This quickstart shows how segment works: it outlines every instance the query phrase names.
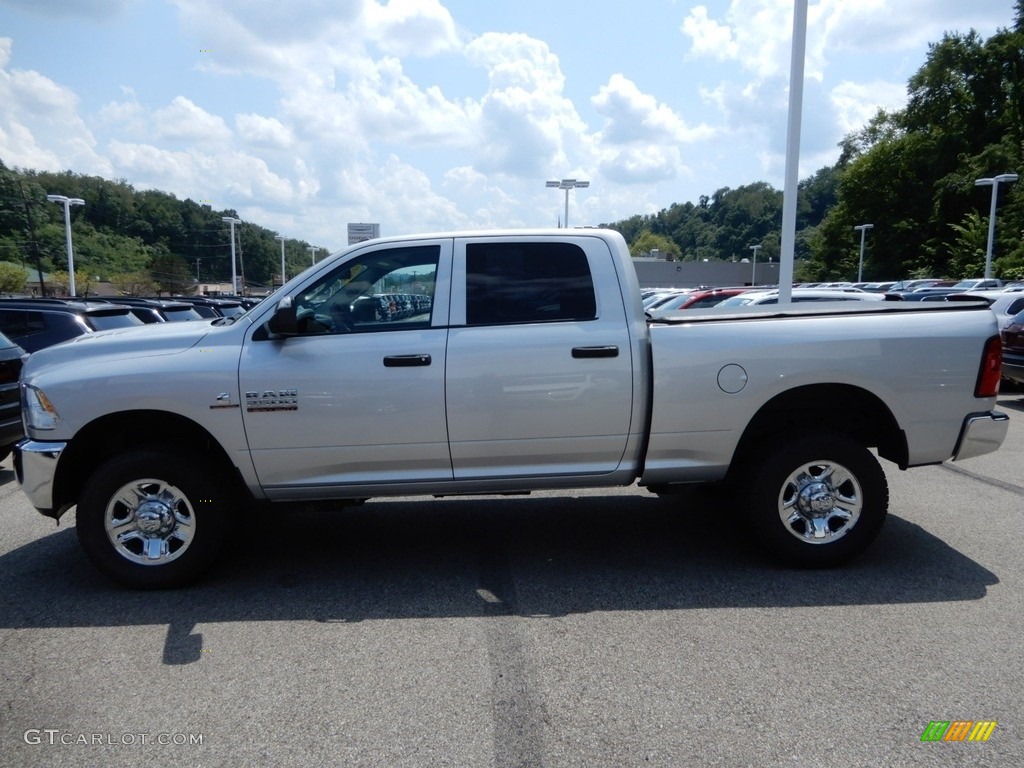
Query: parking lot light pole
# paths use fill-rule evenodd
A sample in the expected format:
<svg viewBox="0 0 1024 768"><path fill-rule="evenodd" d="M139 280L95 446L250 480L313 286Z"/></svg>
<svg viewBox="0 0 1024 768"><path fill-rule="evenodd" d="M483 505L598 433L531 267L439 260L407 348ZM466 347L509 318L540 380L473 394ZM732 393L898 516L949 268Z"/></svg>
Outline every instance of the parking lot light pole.
<svg viewBox="0 0 1024 768"><path fill-rule="evenodd" d="M865 244L865 239L866 231L873 228L874 224L863 224L852 227L855 231L859 230L861 234L860 243L860 252L858 274L857 282L862 282L862 275Z"/></svg>
<svg viewBox="0 0 1024 768"><path fill-rule="evenodd" d="M749 246L753 253L752 264L752 276L751 285L752 287L756 285L756 258L758 250L762 248L763 245L757 244Z"/></svg>
<svg viewBox="0 0 1024 768"><path fill-rule="evenodd" d="M307 246L307 250L311 253L311 265L315 265L316 261L315 260L315 256L318 249L316 246Z"/></svg>
<svg viewBox="0 0 1024 768"><path fill-rule="evenodd" d="M559 181L555 180L546 182L546 187L562 189L565 191L565 210L564 227L568 229L569 193L569 189L580 188L584 188L589 187L590 182L576 179L563 179Z"/></svg>
<svg viewBox="0 0 1024 768"><path fill-rule="evenodd" d="M285 245L286 237L278 235L274 237L281 242L281 271L282 287L286 281L285 249Z"/></svg>
<svg viewBox="0 0 1024 768"><path fill-rule="evenodd" d="M222 221L229 223L230 227L231 247L231 275L232 295L237 294L238 290L236 271L235 231L235 224L240 225L242 220L232 217L222 217Z"/></svg>
<svg viewBox="0 0 1024 768"><path fill-rule="evenodd" d="M72 238L70 216L70 205L84 205L85 200L78 198L68 198L68 196L47 194L47 200L63 204L66 235L66 245L68 261L69 285L69 295L74 298L76 294Z"/></svg>
<svg viewBox="0 0 1024 768"><path fill-rule="evenodd" d="M975 181L976 186L992 186L989 222L986 253L986 261L984 279L990 279L995 227L995 219L998 191L998 186L1000 182L1012 183L1018 180L1018 175L1014 173L1004 173L991 178L982 178Z"/></svg>

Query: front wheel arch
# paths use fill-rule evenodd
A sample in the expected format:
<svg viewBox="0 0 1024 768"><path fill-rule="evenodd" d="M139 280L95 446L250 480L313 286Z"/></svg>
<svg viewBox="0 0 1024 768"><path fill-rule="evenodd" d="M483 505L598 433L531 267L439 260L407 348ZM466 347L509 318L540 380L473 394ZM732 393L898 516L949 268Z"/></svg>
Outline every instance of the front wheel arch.
<svg viewBox="0 0 1024 768"><path fill-rule="evenodd" d="M58 464L53 489L53 509L63 512L77 504L82 488L98 467L114 456L146 446L157 446L189 456L200 457L202 462L217 468L224 480L240 498L248 500L251 496L238 469L231 461L219 442L204 427L185 417L171 412L152 410L137 410L108 414L83 426L69 443Z"/></svg>

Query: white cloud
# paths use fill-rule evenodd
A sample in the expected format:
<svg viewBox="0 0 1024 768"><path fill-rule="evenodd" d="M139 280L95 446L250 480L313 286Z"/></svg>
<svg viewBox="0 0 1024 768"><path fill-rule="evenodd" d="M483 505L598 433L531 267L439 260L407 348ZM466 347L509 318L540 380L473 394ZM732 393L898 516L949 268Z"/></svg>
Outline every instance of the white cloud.
<svg viewBox="0 0 1024 768"><path fill-rule="evenodd" d="M739 47L730 27L709 18L706 6L697 6L691 9L690 14L684 21L680 30L691 39L692 45L691 51L694 56L705 56L719 60L730 60L738 57Z"/></svg>
<svg viewBox="0 0 1024 768"><path fill-rule="evenodd" d="M272 172L263 160L239 151L213 155L193 149L178 151L163 149L152 145L112 141L108 149L117 173L131 179L140 187L161 189L182 198L249 201L256 200L283 205L289 204L295 200L294 187L290 181Z"/></svg>
<svg viewBox="0 0 1024 768"><path fill-rule="evenodd" d="M489 89L480 102L479 122L473 127L480 137L477 165L481 170L534 178L547 175L551 168L567 168L592 154L592 139L571 101L564 94L564 78L557 58L545 43L521 34L485 33L471 42L464 51L468 60L488 69Z"/></svg>
<svg viewBox="0 0 1024 768"><path fill-rule="evenodd" d="M10 38L0 38L0 157L7 165L42 170L58 170L73 169L78 172L109 173L110 164L95 151L96 142L92 133L78 114L78 98L74 92L36 71L9 69L13 46Z"/></svg>
<svg viewBox="0 0 1024 768"><path fill-rule="evenodd" d="M48 18L61 17L84 17L97 20L105 20L115 16L126 10L136 2L136 0L5 0L6 3Z"/></svg>
<svg viewBox="0 0 1024 768"><path fill-rule="evenodd" d="M591 99L597 111L608 122L602 132L602 138L610 143L620 144L637 142L664 143L687 142L710 136L713 130L704 125L692 129L665 104L658 103L654 96L642 93L634 83L620 74L613 74L607 85L601 87L599 94Z"/></svg>
<svg viewBox="0 0 1024 768"><path fill-rule="evenodd" d="M628 184L649 183L675 178L684 170L679 150L675 147L650 145L652 146L634 146L611 152L599 163L599 169L603 177L615 182Z"/></svg>
<svg viewBox="0 0 1024 768"><path fill-rule="evenodd" d="M831 102L836 111L838 123L844 135L862 128L868 124L880 108L889 111L901 109L906 105L907 94L904 86L885 82L863 83L856 83L844 80L830 92Z"/></svg>
<svg viewBox="0 0 1024 768"><path fill-rule="evenodd" d="M275 118L251 114L239 114L235 116L235 126L239 138L248 143L253 145L279 149L285 149L291 146L293 142L293 136L291 130Z"/></svg>
<svg viewBox="0 0 1024 768"><path fill-rule="evenodd" d="M460 46L455 24L448 10L437 0L391 0L385 6L371 0L364 6L363 19L368 37L387 53L398 56L408 55L426 56L455 50Z"/></svg>
<svg viewBox="0 0 1024 768"><path fill-rule="evenodd" d="M223 118L206 111L184 96L176 96L167 107L156 110L152 116L152 127L157 136L164 139L201 144L222 142L230 139L232 135Z"/></svg>

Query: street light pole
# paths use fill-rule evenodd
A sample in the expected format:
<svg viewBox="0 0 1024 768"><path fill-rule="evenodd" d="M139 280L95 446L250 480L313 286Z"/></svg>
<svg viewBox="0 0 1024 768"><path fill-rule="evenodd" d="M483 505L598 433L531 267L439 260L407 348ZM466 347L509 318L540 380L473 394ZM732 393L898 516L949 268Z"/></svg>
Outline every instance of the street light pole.
<svg viewBox="0 0 1024 768"><path fill-rule="evenodd" d="M575 188L584 188L589 187L590 182L576 179L563 179L560 181L556 180L552 181L550 180L546 182L546 187L562 189L565 191L565 212L564 227L568 229L569 194L569 190Z"/></svg>
<svg viewBox="0 0 1024 768"><path fill-rule="evenodd" d="M314 246L307 246L307 250L311 253L311 265L315 265L315 256L318 248Z"/></svg>
<svg viewBox="0 0 1024 768"><path fill-rule="evenodd" d="M751 284L752 286L756 285L756 258L758 250L762 248L762 245L756 244L748 247L753 251L752 266L752 279Z"/></svg>
<svg viewBox="0 0 1024 768"><path fill-rule="evenodd" d="M70 216L70 205L84 205L85 200L78 198L70 198L60 195L53 195L47 194L47 200L63 204L66 235L66 244L68 260L69 284L69 295L75 298L76 292L72 240Z"/></svg>
<svg viewBox="0 0 1024 768"><path fill-rule="evenodd" d="M855 231L859 230L861 234L860 243L860 253L858 275L858 282L862 282L862 273L865 245L865 235L867 230L873 228L874 224L863 224L852 227Z"/></svg>
<svg viewBox="0 0 1024 768"><path fill-rule="evenodd" d="M231 277L232 295L237 294L238 290L236 271L235 231L235 224L241 225L241 220L233 217L222 217L222 221L229 223L230 227L231 245Z"/></svg>
<svg viewBox="0 0 1024 768"><path fill-rule="evenodd" d="M281 242L281 267L282 287L286 281L285 260L285 243L286 237L278 235L274 237Z"/></svg>
<svg viewBox="0 0 1024 768"><path fill-rule="evenodd" d="M986 262L984 278L990 280L995 227L995 220L998 186L1000 182L1012 183L1018 180L1018 175L1014 173L1004 173L991 178L982 178L975 181L975 186L991 186L992 190L988 231L986 255Z"/></svg>

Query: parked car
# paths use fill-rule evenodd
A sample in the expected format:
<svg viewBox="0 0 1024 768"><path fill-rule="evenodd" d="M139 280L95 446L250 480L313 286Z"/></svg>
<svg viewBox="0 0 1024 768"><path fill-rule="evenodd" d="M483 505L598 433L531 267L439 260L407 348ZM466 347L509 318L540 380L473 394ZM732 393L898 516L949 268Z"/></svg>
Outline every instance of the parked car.
<svg viewBox="0 0 1024 768"><path fill-rule="evenodd" d="M715 306L726 299L745 293L749 290L745 288L723 288L698 291L673 296L651 308L664 311L675 310L697 309Z"/></svg>
<svg viewBox="0 0 1024 768"><path fill-rule="evenodd" d="M806 289L794 288L791 293L792 303L851 301L882 301L886 299L883 295L864 291L852 292L839 289ZM766 291L750 291L726 299L716 305L717 308L726 307L738 307L777 304L779 300L779 293L777 289Z"/></svg>
<svg viewBox="0 0 1024 768"><path fill-rule="evenodd" d="M931 301L936 300L934 297L941 297L938 300L944 300L944 297L956 293L963 293L963 291L949 287L938 288L934 287L927 287L910 291L894 292L885 293L886 298L908 301L922 301L926 300Z"/></svg>
<svg viewBox="0 0 1024 768"><path fill-rule="evenodd" d="M97 297L103 300L121 304L131 307L133 313L145 323L164 322L176 322L198 320L204 319L203 315L196 311L194 306L184 301L135 297Z"/></svg>
<svg viewBox="0 0 1024 768"><path fill-rule="evenodd" d="M126 305L85 300L34 299L0 299L0 332L30 353L85 334L97 331L144 325L143 321L136 317Z"/></svg>
<svg viewBox="0 0 1024 768"><path fill-rule="evenodd" d="M1004 380L1011 382L1018 387L1024 384L1024 311L1021 311L1012 318L1007 326L1000 331L1003 346L1002 359L1002 376Z"/></svg>
<svg viewBox="0 0 1024 768"><path fill-rule="evenodd" d="M1024 292L992 290L972 291L960 294L961 298L973 297L983 298L990 302L990 309L996 314L998 326L1001 330L1010 323L1015 315L1024 310Z"/></svg>
<svg viewBox="0 0 1024 768"><path fill-rule="evenodd" d="M0 333L0 460L7 457L15 445L24 435L20 406L20 395L19 380L22 366L28 355L23 348Z"/></svg>
<svg viewBox="0 0 1024 768"><path fill-rule="evenodd" d="M206 318L229 317L243 314L247 311L240 301L235 300L210 297L184 296L169 297L192 305L201 316Z"/></svg>
<svg viewBox="0 0 1024 768"><path fill-rule="evenodd" d="M968 279L959 281L952 286L953 288L966 291L977 290L999 289L1004 287L1003 281L999 279L989 279L980 278L976 279Z"/></svg>

